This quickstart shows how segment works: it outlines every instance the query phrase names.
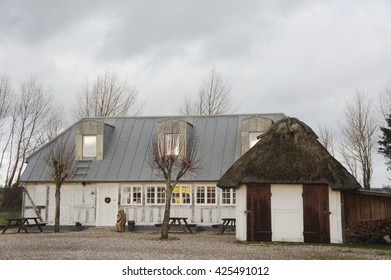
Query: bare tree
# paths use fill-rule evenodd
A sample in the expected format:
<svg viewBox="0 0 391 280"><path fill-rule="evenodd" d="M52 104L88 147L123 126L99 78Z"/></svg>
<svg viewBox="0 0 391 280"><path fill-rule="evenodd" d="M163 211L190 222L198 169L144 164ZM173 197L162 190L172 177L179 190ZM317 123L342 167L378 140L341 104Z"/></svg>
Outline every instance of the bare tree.
<svg viewBox="0 0 391 280"><path fill-rule="evenodd" d="M107 68L103 74L99 75L91 85L87 81L82 92L78 94L74 114L76 118L107 116L126 116L139 114L143 106L138 104L137 100L138 94L136 89L128 84L127 80L121 78L116 70Z"/></svg>
<svg viewBox="0 0 391 280"><path fill-rule="evenodd" d="M4 127L5 122L10 115L10 111L12 104L13 95L8 78L4 75L0 77L0 149L1 147L0 154L0 172L3 165L4 157L9 143L8 136L5 140L3 136L7 136L7 128Z"/></svg>
<svg viewBox="0 0 391 280"><path fill-rule="evenodd" d="M0 102L2 104L1 116L5 116L0 121L0 169L1 179L6 187L17 186L22 172L25 165L25 160L28 154L34 151L41 145L55 137L63 126L63 118L57 115L64 111L58 106L53 108L52 98L44 87L43 84L32 78L21 84L20 91L13 91L8 80L4 77L0 79Z"/></svg>
<svg viewBox="0 0 391 280"><path fill-rule="evenodd" d="M389 83L385 85L382 91L380 92L379 97L380 111L382 114L381 118L382 117L384 119L388 117L390 115L391 111L391 80Z"/></svg>
<svg viewBox="0 0 391 280"><path fill-rule="evenodd" d="M55 221L54 232L60 232L60 211L61 191L61 187L65 181L73 177L76 169L76 163L74 151L74 146L70 146L67 141L59 141L54 142L50 145L50 149L46 161L49 167L49 175L51 179L55 182Z"/></svg>
<svg viewBox="0 0 391 280"><path fill-rule="evenodd" d="M184 101L182 105L178 108L179 113L183 115L219 115L228 113L236 111L237 107L233 108L231 100L231 92L232 88L221 76L219 72L218 73L214 67L209 73L208 77L202 81L198 96L196 100L192 100L190 97L186 96Z"/></svg>
<svg viewBox="0 0 391 280"><path fill-rule="evenodd" d="M149 164L152 169L163 175L166 184L165 195L165 206L164 217L161 230L161 239L168 239L169 222L171 205L172 192L182 177L188 172L196 172L200 167L200 160L197 156L197 138L195 137L188 139L175 133L168 137L167 133L164 138L156 137L152 142L149 160Z"/></svg>
<svg viewBox="0 0 391 280"><path fill-rule="evenodd" d="M45 122L43 129L43 133L36 135L36 142L38 146L44 145L46 143L52 140L57 136L59 135L62 129L64 129L65 125L66 125L66 121L64 117L65 113L63 107L59 104L52 104L54 105L49 104L52 106L48 106L47 119Z"/></svg>
<svg viewBox="0 0 391 280"><path fill-rule="evenodd" d="M10 111L11 103L12 92L9 81L7 77L3 75L4 76L0 76L0 129L1 129L3 125L5 120L8 116ZM0 131L0 140L3 133L1 130Z"/></svg>
<svg viewBox="0 0 391 280"><path fill-rule="evenodd" d="M39 145L36 140L37 136L44 132L44 128L46 123L51 101L49 94L44 90L43 85L34 79L31 79L21 85L21 93L14 105L12 109L12 118L10 128L9 146L7 151L9 155L9 165L7 170L6 187L11 187L14 183L16 186L19 181L27 154L34 151Z"/></svg>
<svg viewBox="0 0 391 280"><path fill-rule="evenodd" d="M183 102L178 109L179 113L179 114L187 116L194 115L196 115L197 114L195 110L195 105L192 100L191 96L186 95L184 98Z"/></svg>
<svg viewBox="0 0 391 280"><path fill-rule="evenodd" d="M325 125L321 126L319 126L319 140L320 142L327 150L334 158L335 156L335 143L332 130L329 126Z"/></svg>
<svg viewBox="0 0 391 280"><path fill-rule="evenodd" d="M364 189L370 189L371 185L371 179L373 172L373 155L376 150L376 135L375 135L378 125L373 113L373 106L370 100L365 97L363 93L357 92L352 103L347 103L345 109L345 123L341 128L341 146L342 144L341 152L346 164L353 167L356 165L359 167L362 174L362 181Z"/></svg>

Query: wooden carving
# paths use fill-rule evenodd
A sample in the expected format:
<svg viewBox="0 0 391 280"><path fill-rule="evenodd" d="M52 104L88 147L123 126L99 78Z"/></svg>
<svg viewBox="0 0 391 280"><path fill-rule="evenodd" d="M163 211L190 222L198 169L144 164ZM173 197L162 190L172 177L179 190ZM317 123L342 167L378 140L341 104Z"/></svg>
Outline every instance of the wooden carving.
<svg viewBox="0 0 391 280"><path fill-rule="evenodd" d="M126 215L124 209L119 209L117 216L116 231L117 232L124 232L125 228L126 219Z"/></svg>

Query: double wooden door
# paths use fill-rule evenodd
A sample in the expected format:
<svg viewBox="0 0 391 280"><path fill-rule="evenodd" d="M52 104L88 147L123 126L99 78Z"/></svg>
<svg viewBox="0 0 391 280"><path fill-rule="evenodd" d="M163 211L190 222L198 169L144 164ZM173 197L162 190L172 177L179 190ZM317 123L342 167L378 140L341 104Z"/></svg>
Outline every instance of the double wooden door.
<svg viewBox="0 0 391 280"><path fill-rule="evenodd" d="M303 184L303 228L304 242L311 243L330 243L330 221L328 185L320 184ZM267 184L249 184L247 187L247 241L263 241L268 242L272 241L272 223L271 186Z"/></svg>

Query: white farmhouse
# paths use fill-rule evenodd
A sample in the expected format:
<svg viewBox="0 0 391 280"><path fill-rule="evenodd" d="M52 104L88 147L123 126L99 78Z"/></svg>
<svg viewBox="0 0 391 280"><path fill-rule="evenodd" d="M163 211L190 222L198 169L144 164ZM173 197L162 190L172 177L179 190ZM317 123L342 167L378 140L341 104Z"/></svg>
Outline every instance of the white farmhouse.
<svg viewBox="0 0 391 280"><path fill-rule="evenodd" d="M152 225L162 221L165 201L165 185L163 177L151 169L148 163L152 140L157 136L161 139L187 139L191 137L198 137L199 141L198 151L202 168L196 173L188 173L174 190L171 211L172 216L187 217L189 222L201 225L208 225L220 223L222 218L235 217L235 208L237 201L235 189L226 188L222 189L216 187L216 183L221 177L257 140L257 136L263 133L275 122L285 117L283 114L254 114L248 115L169 117L88 118L80 120L52 141L66 141L74 148L77 167L75 175L61 187L61 208L60 225L71 225L79 222L84 225L99 226L115 226L117 212L121 207L125 210L128 220L134 220L137 225ZM26 191L24 197L23 216L34 216L38 214L49 224L54 224L55 187L48 174L48 167L46 161L50 143L29 156L27 166L21 179ZM177 124L175 131L171 130L173 121Z"/></svg>

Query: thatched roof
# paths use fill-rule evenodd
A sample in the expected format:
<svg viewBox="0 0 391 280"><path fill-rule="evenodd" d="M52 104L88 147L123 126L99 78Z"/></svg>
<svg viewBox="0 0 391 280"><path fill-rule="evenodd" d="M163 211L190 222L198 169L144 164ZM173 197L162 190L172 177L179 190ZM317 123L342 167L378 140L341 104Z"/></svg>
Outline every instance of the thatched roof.
<svg viewBox="0 0 391 280"><path fill-rule="evenodd" d="M221 188L231 188L250 183L291 184L329 184L333 190L350 190L360 188L359 184L355 179L320 143L317 136L309 126L295 118L285 118L275 123L267 132L265 132L257 144L234 163L222 177L216 185Z"/></svg>

